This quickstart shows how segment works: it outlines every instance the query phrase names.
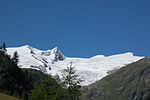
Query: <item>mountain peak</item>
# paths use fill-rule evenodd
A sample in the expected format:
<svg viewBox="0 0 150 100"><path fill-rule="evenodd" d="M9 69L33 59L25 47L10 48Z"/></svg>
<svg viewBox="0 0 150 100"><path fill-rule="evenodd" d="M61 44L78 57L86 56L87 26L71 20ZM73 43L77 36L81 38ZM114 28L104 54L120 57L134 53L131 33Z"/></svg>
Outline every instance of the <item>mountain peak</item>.
<svg viewBox="0 0 150 100"><path fill-rule="evenodd" d="M51 56L52 56L54 61L63 60L65 59L65 57L58 47L56 47L52 49L51 52Z"/></svg>
<svg viewBox="0 0 150 100"><path fill-rule="evenodd" d="M32 46L28 45L24 45L20 47L24 48L30 48Z"/></svg>
<svg viewBox="0 0 150 100"><path fill-rule="evenodd" d="M53 52L51 53L56 53L60 52L59 48L58 47L54 47L51 51Z"/></svg>

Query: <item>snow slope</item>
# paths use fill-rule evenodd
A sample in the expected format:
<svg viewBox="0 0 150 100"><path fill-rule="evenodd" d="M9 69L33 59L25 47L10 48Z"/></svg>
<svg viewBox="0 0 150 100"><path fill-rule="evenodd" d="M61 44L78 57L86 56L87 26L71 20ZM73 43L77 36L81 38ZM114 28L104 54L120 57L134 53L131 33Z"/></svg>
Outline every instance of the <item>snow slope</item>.
<svg viewBox="0 0 150 100"><path fill-rule="evenodd" d="M56 47L51 50L39 50L28 45L24 45L26 46L17 47L7 48L7 53L12 56L15 51L17 51L19 56L20 61L19 62L19 67L22 68L30 68L40 70L45 73L46 73L50 74L54 76L58 74L61 79L63 73L63 69L67 68L68 65L69 67L70 62L72 62L72 66L75 67L76 70L80 77L84 80L82 84L83 85L88 85L97 81L104 77L110 72L114 70L116 70L124 66L133 62L135 62L142 58L144 57L142 57L134 56L133 53L127 52L129 53L120 54L109 56L99 55L89 58L81 58L65 57L61 51Z"/></svg>

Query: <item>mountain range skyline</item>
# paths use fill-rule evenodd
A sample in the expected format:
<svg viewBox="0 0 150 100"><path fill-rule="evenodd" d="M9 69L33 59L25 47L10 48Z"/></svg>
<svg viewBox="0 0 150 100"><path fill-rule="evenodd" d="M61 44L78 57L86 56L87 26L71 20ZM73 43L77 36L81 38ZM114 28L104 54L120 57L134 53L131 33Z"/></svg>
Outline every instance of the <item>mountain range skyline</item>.
<svg viewBox="0 0 150 100"><path fill-rule="evenodd" d="M97 56L101 55L99 56L107 56L105 57L109 56L116 55L129 53L134 55L137 56L145 56L145 57L148 55L139 55L134 52L130 51L123 51L125 52L121 51L123 52L118 52L110 54L104 54L98 53L100 54L96 53L95 55L93 54L89 56L80 56L82 55L78 56L73 54L71 55L66 55L62 49L60 47L56 46L52 47L53 48L44 49L32 46L32 45L25 44L25 45L14 46L10 46L5 49L10 48L14 48L25 47L29 47L37 49L43 51L47 51L52 50L56 48L58 48L58 50L60 50L65 56L70 57L74 57L85 58L89 58Z"/></svg>
<svg viewBox="0 0 150 100"><path fill-rule="evenodd" d="M9 48L7 48L7 53L12 56L16 50L19 57L19 61L18 66L21 68L27 68L36 69L48 74L50 74L54 76L59 75L60 78L62 78L63 70L64 69L71 64L72 67L74 67L78 74L85 80L82 84L87 85L96 81L102 78L107 75L112 71L119 69L124 66L130 63L138 61L138 60L144 58L141 56L132 55L134 54L129 52L128 53L113 55L110 56L98 55L88 58L72 57L67 57L60 49L56 47L52 49L46 50L40 50L36 48L32 47L28 45L25 45L25 46Z"/></svg>

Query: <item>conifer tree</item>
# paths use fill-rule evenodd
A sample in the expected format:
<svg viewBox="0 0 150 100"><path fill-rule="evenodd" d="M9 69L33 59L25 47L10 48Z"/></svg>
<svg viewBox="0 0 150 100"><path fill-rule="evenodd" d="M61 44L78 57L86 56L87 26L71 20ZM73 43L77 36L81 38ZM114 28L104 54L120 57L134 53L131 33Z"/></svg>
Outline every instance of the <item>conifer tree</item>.
<svg viewBox="0 0 150 100"><path fill-rule="evenodd" d="M13 95L17 97L22 97L23 95L23 91L26 91L26 84L23 83L26 83L26 80L24 80L24 75L21 70L14 61L14 60L11 59L9 55L7 55L3 50L1 51L0 52L0 91L1 91L10 95ZM17 58L18 60L18 57L14 57Z"/></svg>
<svg viewBox="0 0 150 100"><path fill-rule="evenodd" d="M16 50L13 55L12 59L16 65L18 64L19 60L19 56Z"/></svg>
<svg viewBox="0 0 150 100"><path fill-rule="evenodd" d="M68 92L68 99L71 100L79 100L81 93L80 88L81 86L80 85L82 81L76 73L76 69L75 71L74 67L72 67L72 62L71 62L69 67L66 68L68 69L64 69L64 73L65 72L63 76L63 84L64 88L66 88Z"/></svg>
<svg viewBox="0 0 150 100"><path fill-rule="evenodd" d="M6 45L4 41L2 48L4 51L8 51L6 49Z"/></svg>
<svg viewBox="0 0 150 100"><path fill-rule="evenodd" d="M5 54L7 52L6 47L6 45L4 41L3 45L0 46L0 51L4 52Z"/></svg>
<svg viewBox="0 0 150 100"><path fill-rule="evenodd" d="M56 80L50 77L48 77L48 78L44 80L40 83L36 85L34 89L31 91L30 100L60 100L62 99L57 99L59 95L58 94L61 89L60 85L58 84Z"/></svg>

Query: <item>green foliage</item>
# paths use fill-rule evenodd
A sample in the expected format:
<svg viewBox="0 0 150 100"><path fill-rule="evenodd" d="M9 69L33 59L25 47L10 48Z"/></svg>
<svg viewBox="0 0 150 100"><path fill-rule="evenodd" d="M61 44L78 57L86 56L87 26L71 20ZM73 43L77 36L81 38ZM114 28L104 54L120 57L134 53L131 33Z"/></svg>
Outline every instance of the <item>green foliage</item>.
<svg viewBox="0 0 150 100"><path fill-rule="evenodd" d="M31 95L31 90L35 90L36 87L41 84L42 81L48 79L48 77L52 77L48 75L43 73L40 71L33 69L21 69L25 76L25 79L29 80L26 82L29 82L25 84L27 84L27 88L26 86L28 93L27 91L28 95L27 93L23 98L24 100L28 100L29 98L30 93Z"/></svg>
<svg viewBox="0 0 150 100"><path fill-rule="evenodd" d="M6 46L4 43L1 49L0 47L0 92L10 95L20 98L24 100L79 100L80 94L81 96L80 87L80 83L81 81L76 74L74 68L72 67L71 66L64 70L66 74L66 76L64 76L63 87L62 85L57 83L57 82L52 76L48 75L45 74L39 71L31 69L21 69L18 67L19 57L17 52L14 52L14 54L12 58L8 55L7 54Z"/></svg>
<svg viewBox="0 0 150 100"><path fill-rule="evenodd" d="M80 90L80 84L81 80L77 77L79 76L75 74L75 72L74 68L70 66L69 68L68 66L68 68L63 71L65 71L65 75L63 76L64 78L63 85L57 83L57 81L51 77L50 76L39 83L35 85L34 89L31 91L30 100L79 100L80 98L81 93Z"/></svg>
<svg viewBox="0 0 150 100"><path fill-rule="evenodd" d="M12 58L13 62L17 65L19 61L19 56L17 52L18 51L15 51Z"/></svg>
<svg viewBox="0 0 150 100"><path fill-rule="evenodd" d="M6 93L10 95L13 95L20 98L24 96L25 94L29 94L27 93L28 91L29 90L25 87L29 87L27 86L28 81L25 77L21 70L14 61L15 60L11 59L9 55L7 55L6 50L5 52L2 48L0 51L0 92L2 92Z"/></svg>
<svg viewBox="0 0 150 100"><path fill-rule="evenodd" d="M42 81L48 78L48 77L52 77L51 76L44 73L38 70L33 69L29 69L24 68L20 69L22 70L26 77L27 79L28 77L28 79L32 84L34 86L38 84Z"/></svg>
<svg viewBox="0 0 150 100"><path fill-rule="evenodd" d="M80 84L82 81L76 73L76 69L75 71L74 67L72 67L72 61L69 67L66 68L68 69L64 69L63 82L63 87L68 91L66 92L69 98L69 100L79 100L79 99L81 95L81 93L80 88L81 88Z"/></svg>
<svg viewBox="0 0 150 100"><path fill-rule="evenodd" d="M34 89L33 88L32 92L30 96L30 100L58 100L58 97L59 99L61 95L59 94L62 88L61 89L60 85L56 82L57 81L52 78L50 77L44 80L40 83L36 85Z"/></svg>

